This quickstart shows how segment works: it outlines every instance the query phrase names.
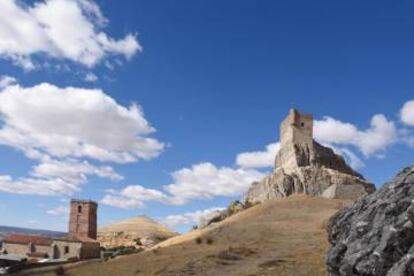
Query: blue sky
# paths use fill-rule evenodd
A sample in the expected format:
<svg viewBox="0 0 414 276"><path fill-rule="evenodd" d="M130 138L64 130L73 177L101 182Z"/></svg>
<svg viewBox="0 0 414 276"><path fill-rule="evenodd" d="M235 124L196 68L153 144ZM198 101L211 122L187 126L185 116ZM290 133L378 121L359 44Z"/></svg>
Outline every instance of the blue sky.
<svg viewBox="0 0 414 276"><path fill-rule="evenodd" d="M0 94L0 109L3 137L0 130L0 224L66 230L67 217L65 208L70 197L89 198L99 202L99 225L140 214L145 214L164 222L181 231L188 229L203 210L226 206L232 199L240 198L252 178L258 178L271 169L269 162L279 140L278 125L292 106L313 114L317 122L316 139L333 146L349 160L354 155L353 163L363 175L379 187L401 168L413 163L414 129L414 70L414 35L414 3L406 1L122 1L122 5L115 1L57 0L20 1L6 0L0 6L0 71L3 82ZM79 147L83 143L108 151L106 156ZM27 138L6 140L11 131ZM58 144L69 137L79 144ZM240 153L256 152L241 161ZM120 150L131 158L115 156ZM259 165L252 161L253 156L263 161ZM151 145L141 143L146 138L151 139ZM266 153L266 146L273 143L273 147ZM56 142L52 136L56 133L60 135Z"/></svg>

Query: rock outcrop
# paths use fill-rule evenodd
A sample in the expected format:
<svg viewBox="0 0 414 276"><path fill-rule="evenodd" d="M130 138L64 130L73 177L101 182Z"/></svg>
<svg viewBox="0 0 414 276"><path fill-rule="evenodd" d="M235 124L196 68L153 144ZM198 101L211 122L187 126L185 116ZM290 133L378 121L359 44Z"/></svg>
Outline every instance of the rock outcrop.
<svg viewBox="0 0 414 276"><path fill-rule="evenodd" d="M98 240L103 247L108 248L112 248L122 246L133 246L137 248L147 248L151 247L157 243L177 235L178 234L168 229L168 228L145 216L137 217L121 221L117 223L98 229Z"/></svg>
<svg viewBox="0 0 414 276"><path fill-rule="evenodd" d="M331 149L321 145L313 140L313 117L310 115L302 114L295 110L290 110L288 117L281 123L280 131L281 147L276 157L275 168L272 174L266 177L260 182L253 183L246 196L246 200L253 203L262 202L268 199L286 197L293 193L303 193L316 196L321 196L329 198L356 199L375 190L375 186L364 179L362 175L358 173L348 166L343 158Z"/></svg>
<svg viewBox="0 0 414 276"><path fill-rule="evenodd" d="M327 228L329 240L332 245L327 255L327 269L330 276L348 275L374 275L379 276L383 275L392 276L414 275L414 166L403 169L391 182L385 184L380 190L357 201L352 205L339 211L330 221Z"/></svg>

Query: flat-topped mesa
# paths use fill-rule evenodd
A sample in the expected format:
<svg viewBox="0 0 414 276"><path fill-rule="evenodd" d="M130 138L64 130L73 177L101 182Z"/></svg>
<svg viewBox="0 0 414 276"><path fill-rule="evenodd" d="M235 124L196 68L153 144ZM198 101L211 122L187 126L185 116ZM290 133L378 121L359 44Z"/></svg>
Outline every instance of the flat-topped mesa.
<svg viewBox="0 0 414 276"><path fill-rule="evenodd" d="M285 197L295 192L304 193L317 196L320 195L325 197L334 198L356 199L375 190L375 186L367 182L362 175L358 173L348 166L343 158L339 155L335 154L333 150L327 147L321 145L313 140L313 116L309 114L303 114L294 109L290 109L288 117L280 124L280 140L281 146L279 151L276 156L274 170L272 174L264 178L261 182L253 183L245 199L252 202L261 202L267 199Z"/></svg>

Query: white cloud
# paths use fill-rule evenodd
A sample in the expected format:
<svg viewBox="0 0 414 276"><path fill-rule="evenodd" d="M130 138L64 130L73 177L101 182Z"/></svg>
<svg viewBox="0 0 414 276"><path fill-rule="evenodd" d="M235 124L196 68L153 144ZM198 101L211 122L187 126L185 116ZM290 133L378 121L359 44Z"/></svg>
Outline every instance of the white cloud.
<svg viewBox="0 0 414 276"><path fill-rule="evenodd" d="M98 77L93 73L90 72L86 74L84 80L88 82L96 82L98 79Z"/></svg>
<svg viewBox="0 0 414 276"><path fill-rule="evenodd" d="M41 163L33 167L30 173L30 177L15 179L7 175L0 175L0 191L9 193L24 194L48 195L71 194L80 190L81 186L87 182L87 175L94 175L103 178L107 178L111 180L116 181L123 179L123 177L115 172L111 167L105 166L98 167L90 164L86 161L80 162L73 160L59 161L46 158Z"/></svg>
<svg viewBox="0 0 414 276"><path fill-rule="evenodd" d="M42 158L45 154L61 158L65 157L88 158L121 163L134 162L140 159L147 160L158 156L163 149L164 145L155 139L146 137L155 131L145 118L140 106L133 104L129 107L122 106L102 91L97 89L85 89L72 87L60 88L48 83L45 83L27 88L16 85L5 87L0 94L0 120L4 123L0 131L0 144L8 145L21 150L30 158Z"/></svg>
<svg viewBox="0 0 414 276"><path fill-rule="evenodd" d="M136 208L143 207L146 201L156 201L168 204L184 204L191 200L200 199L209 199L218 196L233 196L240 195L247 191L253 181L259 180L265 175L255 170L234 169L226 167L218 168L210 163L202 163L191 166L191 168L185 168L171 173L175 183L163 187L163 191L148 189L138 185L128 186L121 190L108 190L101 203L122 208Z"/></svg>
<svg viewBox="0 0 414 276"><path fill-rule="evenodd" d="M246 168L260 168L273 167L275 162L276 155L280 148L280 142L276 143L273 143L266 146L266 150L264 151L246 152L238 154L236 158L236 164L241 167Z"/></svg>
<svg viewBox="0 0 414 276"><path fill-rule="evenodd" d="M403 123L409 126L414 126L414 100L410 100L412 101L407 101L403 106L400 111L400 118Z"/></svg>
<svg viewBox="0 0 414 276"><path fill-rule="evenodd" d="M264 175L263 173L253 170L236 169L225 167L218 168L210 162L193 165L191 168L185 168L177 171L172 174L174 181L174 183L164 187L165 190L169 192L178 203L184 203L192 199L208 199L217 196L233 196L243 194L250 186L253 181L260 180Z"/></svg>
<svg viewBox="0 0 414 276"><path fill-rule="evenodd" d="M44 54L52 58L69 60L89 67L93 67L110 55L122 55L128 59L142 49L134 34L127 34L124 38L117 40L110 37L102 30L108 22L97 4L91 0L51 0L37 1L31 5L27 5L17 0L1 0L0 5L0 56L11 60L16 64L28 70L35 69L33 59L34 55Z"/></svg>
<svg viewBox="0 0 414 276"><path fill-rule="evenodd" d="M325 144L344 145L351 145L356 147L367 157L374 155L378 157L382 157L386 148L397 141L397 130L393 122L388 120L383 114L377 114L372 117L370 129L360 130L352 124L343 122L330 117L326 117L322 120L316 120L314 123L314 129L315 139L320 142Z"/></svg>
<svg viewBox="0 0 414 276"><path fill-rule="evenodd" d="M144 206L144 201L152 201L167 202L168 198L163 192L156 190L152 189L148 189L142 186L138 185L130 185L119 191L111 189L106 191L108 192L104 197L101 202L107 205L127 209L131 209L140 208Z"/></svg>
<svg viewBox="0 0 414 276"><path fill-rule="evenodd" d="M47 195L70 194L76 191L79 191L79 183L75 183L64 180L60 178L51 179L43 178L28 178L14 179L10 176L4 175L0 175L0 191L17 194Z"/></svg>
<svg viewBox="0 0 414 276"><path fill-rule="evenodd" d="M69 213L69 208L66 206L60 205L56 207L48 210L45 212L48 214L58 216L65 215Z"/></svg>
<svg viewBox="0 0 414 276"><path fill-rule="evenodd" d="M2 89L8 86L15 84L17 82L15 78L10 76L4 75L2 76L0 76L0 89Z"/></svg>
<svg viewBox="0 0 414 276"><path fill-rule="evenodd" d="M218 207L212 207L204 210L200 210L193 212L189 212L182 214L174 215L170 215L162 219L162 223L170 227L174 227L178 225L198 225L200 221L203 217L205 217L214 212L223 210L226 208Z"/></svg>
<svg viewBox="0 0 414 276"><path fill-rule="evenodd" d="M74 160L59 161L55 160L47 160L35 166L33 170L32 174L37 177L54 178L61 178L67 181L76 182L86 182L87 175L95 175L104 178L110 179L114 181L118 181L123 180L123 176L120 175L115 172L112 167L107 166L103 166L99 167L92 165L86 161L79 162Z"/></svg>

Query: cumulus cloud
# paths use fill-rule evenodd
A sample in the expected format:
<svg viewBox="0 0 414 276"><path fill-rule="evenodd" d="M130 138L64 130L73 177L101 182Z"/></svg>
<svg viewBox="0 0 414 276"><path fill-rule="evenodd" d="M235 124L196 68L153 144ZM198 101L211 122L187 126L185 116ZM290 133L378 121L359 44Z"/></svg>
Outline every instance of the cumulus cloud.
<svg viewBox="0 0 414 276"><path fill-rule="evenodd" d="M162 218L162 223L169 227L174 227L178 225L198 225L203 217L205 217L214 212L221 211L225 209L226 208L220 207L213 207L203 210L199 210L192 212L187 212L183 214L171 215L168 216L163 219Z"/></svg>
<svg viewBox="0 0 414 276"><path fill-rule="evenodd" d="M128 186L121 190L109 190L103 199L102 203L113 206L123 208L136 208L143 207L146 201L156 201L168 204L184 204L191 200L200 199L210 199L217 196L234 196L243 194L250 186L252 182L259 180L265 175L261 172L254 170L236 169L225 167L218 168L214 165L210 163L201 163L192 166L191 168L185 168L172 173L173 183L163 187L163 191L148 189L138 185Z"/></svg>
<svg viewBox="0 0 414 276"><path fill-rule="evenodd" d="M397 130L393 122L388 120L383 114L376 114L371 119L370 128L363 130L359 130L357 127L350 123L346 123L331 117L325 117L321 120L316 120L314 123L314 131L315 139L320 142L325 144L342 145L351 145L356 147L367 157L374 155L378 157L382 157L386 148L397 141Z"/></svg>
<svg viewBox="0 0 414 276"><path fill-rule="evenodd" d="M50 195L71 194L80 190L82 185L86 183L88 175L106 178L115 181L123 180L123 177L115 172L111 167L105 166L95 166L85 161L81 162L74 160L59 161L46 158L39 164L33 167L29 177L15 179L7 175L0 175L0 191L18 194Z"/></svg>
<svg viewBox="0 0 414 276"><path fill-rule="evenodd" d="M91 0L50 0L36 1L31 5L27 5L17 0L1 0L0 5L0 56L10 60L28 70L34 69L36 65L33 61L35 55L43 54L49 57L59 59L66 59L89 67L93 67L110 55L121 55L129 59L142 49L135 35L130 33L123 38L119 39L112 38L103 31L108 21L103 15L98 5Z"/></svg>
<svg viewBox="0 0 414 276"><path fill-rule="evenodd" d="M10 176L6 175L0 175L0 191L9 193L20 194L43 195L69 194L79 190L79 183L75 183L66 181L60 178L53 179L43 178L24 178L14 179Z"/></svg>
<svg viewBox="0 0 414 276"><path fill-rule="evenodd" d="M13 77L5 75L1 76L0 77L0 89L2 89L6 87L16 83L18 81Z"/></svg>
<svg viewBox="0 0 414 276"><path fill-rule="evenodd" d="M165 186L164 189L170 193L177 202L184 203L191 199L208 199L217 196L233 196L242 194L249 188L252 182L259 180L264 176L264 174L255 170L236 169L225 167L218 168L211 163L206 162L194 165L190 168L186 168L173 172L172 176L174 180L172 184Z"/></svg>
<svg viewBox="0 0 414 276"><path fill-rule="evenodd" d="M98 89L87 89L71 87L62 88L46 83L30 87L22 87L18 85L9 86L3 89L0 94L0 120L3 124L0 130L0 144L8 145L23 151L29 158L41 158L46 155L62 158L63 157L90 158L102 161L108 161L120 163L134 162L140 159L147 160L158 156L163 149L164 145L155 139L147 136L156 131L145 118L141 107L136 104L126 107L120 105L113 99Z"/></svg>
<svg viewBox="0 0 414 276"><path fill-rule="evenodd" d="M32 175L37 177L58 178L58 177L68 181L80 183L86 182L87 178L87 175L95 175L103 178L107 178L114 181L118 181L123 180L123 176L120 175L114 171L112 167L108 166L95 166L86 161L79 162L75 160L57 161L59 160L47 160L37 165L33 168Z"/></svg>
<svg viewBox="0 0 414 276"><path fill-rule="evenodd" d="M153 189L148 189L142 186L138 185L130 185L119 191L112 189L107 190L107 193L104 197L101 202L107 205L127 209L133 209L143 207L145 201L152 201L167 202L168 198L163 192Z"/></svg>
<svg viewBox="0 0 414 276"><path fill-rule="evenodd" d="M51 215L58 216L65 215L69 213L69 208L66 206L60 205L56 207L48 210L47 209L46 213Z"/></svg>
<svg viewBox="0 0 414 276"><path fill-rule="evenodd" d="M410 100L412 101L407 101L403 106L400 111L400 118L403 123L409 126L414 126L414 100Z"/></svg>
<svg viewBox="0 0 414 276"><path fill-rule="evenodd" d="M164 145L155 139L148 136L155 131L145 118L141 108L136 103L128 107L120 105L113 99L100 90L96 89L85 89L72 87L60 88L51 84L45 83L31 87L22 87L12 81L6 82L7 86L0 90L0 144L12 147L24 152L26 156L39 162L33 166L28 176L15 178L9 175L0 175L0 191L21 194L51 195L70 194L81 190L82 185L87 183L89 175L108 179L119 182L123 177L114 171L112 167L94 165L91 161L114 162L120 163L133 162L143 159L147 160L158 156L163 149Z"/></svg>
<svg viewBox="0 0 414 276"><path fill-rule="evenodd" d="M260 168L273 167L275 162L275 157L280 148L280 142L267 145L265 150L263 151L246 152L238 154L236 158L236 164L241 167L246 168Z"/></svg>

